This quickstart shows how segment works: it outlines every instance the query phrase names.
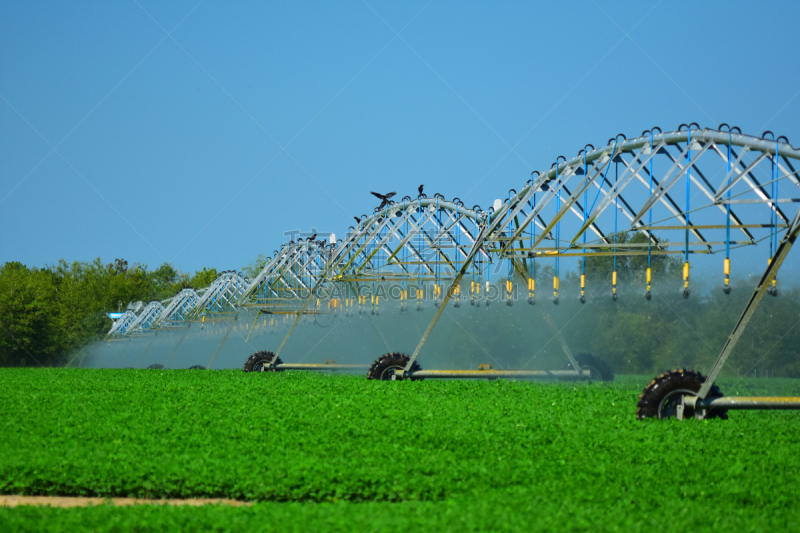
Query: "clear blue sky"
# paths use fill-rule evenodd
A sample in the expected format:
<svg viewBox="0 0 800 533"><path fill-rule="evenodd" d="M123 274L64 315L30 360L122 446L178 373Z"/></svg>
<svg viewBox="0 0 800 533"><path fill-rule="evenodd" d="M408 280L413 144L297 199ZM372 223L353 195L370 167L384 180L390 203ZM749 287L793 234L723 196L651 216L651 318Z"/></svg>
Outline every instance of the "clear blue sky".
<svg viewBox="0 0 800 533"><path fill-rule="evenodd" d="M313 227L342 235L355 215L370 212L376 203L369 190L413 194L417 186L486 207L512 187L519 189L533 169L546 170L560 153L571 157L588 142L599 146L621 131L631 136L658 124L665 132L691 120L713 128L725 121L753 134L769 129L800 146L799 2L567 2L471 3L446 1L297 3L136 1L108 2L3 2L0 14L0 262L16 260L32 266L100 257L107 262L119 257L154 267L166 261L188 272L206 266L235 270L280 246L284 231Z"/></svg>

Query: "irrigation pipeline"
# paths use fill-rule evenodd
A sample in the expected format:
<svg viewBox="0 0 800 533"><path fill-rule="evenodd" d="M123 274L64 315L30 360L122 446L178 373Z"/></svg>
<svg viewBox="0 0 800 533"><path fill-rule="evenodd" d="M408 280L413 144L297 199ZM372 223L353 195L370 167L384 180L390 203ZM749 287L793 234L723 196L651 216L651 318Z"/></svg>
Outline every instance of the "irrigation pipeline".
<svg viewBox="0 0 800 533"><path fill-rule="evenodd" d="M272 254L252 281L236 271L223 272L206 290L184 289L172 298L113 314L109 341L151 334L196 323L228 325L211 361L217 356L243 310L253 318L245 343L257 327L274 328L282 321L289 328L276 352L258 351L246 359L245 371L368 369L369 379L498 378L613 379L613 372L601 358L588 354L573 355L560 333L542 312L545 321L564 350L568 363L562 370L497 370L483 364L478 370L423 370L416 360L447 305L489 306L499 293L510 307L518 280L528 289L528 304L536 304L537 262L552 262L553 304L561 299L560 258L580 257L580 304L587 304L587 265L611 257L610 297L617 302L618 263L645 259L647 269L641 295L649 302L655 285L662 288L673 281L654 278L654 265L670 255L682 257L682 297L691 297L691 258L701 255L722 255L722 293L731 294L730 276L733 270L731 250L768 242L764 273L707 377L685 368L660 375L644 388L637 406L637 418L704 418L722 416L733 409L800 409L800 398L723 397L714 382L765 295L778 296L778 272L800 233L800 182L796 168L800 150L768 131L757 137L725 124L711 130L692 123L667 133L655 127L630 140L620 133L598 149L588 144L571 159L560 155L546 172L534 171L518 192L512 189L485 211L480 206L466 207L460 199L446 200L442 195L406 197L397 202L386 199L368 215L357 216L340 241L332 233L320 239L298 235ZM430 301L437 310L410 356L392 351L368 365L282 363L279 356L303 317L329 313L381 315L381 308L398 302L402 313L413 298L418 312ZM490 265L507 274L499 289L491 283Z"/></svg>
<svg viewBox="0 0 800 533"><path fill-rule="evenodd" d="M612 257L613 266L609 295L617 299L617 263L625 257L646 256L647 274L642 293L649 300L653 283L664 285L672 282L652 279L652 263L659 255L683 255L682 287L684 298L690 296L690 258L698 254L720 254L722 290L730 293L731 249L769 241L765 264L771 263L800 201L797 162L800 152L783 137L746 135L724 124L716 129L701 129L693 123L665 133L655 127L630 140L620 133L598 149L588 144L571 160L561 155L545 172L533 172L529 180L484 211L480 206L467 207L458 197L448 201L442 195L406 197L358 218L339 241L333 234L298 235L270 256L253 280L234 270L221 273L207 289L184 289L172 298L111 315L113 323L108 340L152 334L160 330L230 321L243 309L254 315L251 328L276 327L278 317L335 312L380 314L381 308L397 300L401 309L424 309L424 302L481 305L491 304L491 266L506 264L505 292L508 297L518 280L528 291L528 302L534 303L538 262L549 261L554 267L552 300L558 304L561 285L559 258L580 257L580 302L586 303L586 268L593 258ZM768 294L777 295L777 277L771 281Z"/></svg>

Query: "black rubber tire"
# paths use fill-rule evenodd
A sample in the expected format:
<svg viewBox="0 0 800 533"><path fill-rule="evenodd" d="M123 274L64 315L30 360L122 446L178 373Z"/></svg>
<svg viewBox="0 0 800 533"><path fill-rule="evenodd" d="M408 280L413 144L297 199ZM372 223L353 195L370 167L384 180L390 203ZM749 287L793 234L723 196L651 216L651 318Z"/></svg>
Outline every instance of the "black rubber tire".
<svg viewBox="0 0 800 533"><path fill-rule="evenodd" d="M636 416L638 420L649 418L672 418L676 415L672 409L674 400L682 396L681 391L695 393L699 391L705 379L701 373L692 370L682 369L677 369L670 372L663 373L651 381L643 390L637 403ZM701 410L700 415L703 419L719 418L728 419L727 410L715 410L708 412ZM714 398L723 397L722 393L715 383L707 398Z"/></svg>
<svg viewBox="0 0 800 533"><path fill-rule="evenodd" d="M268 351L259 351L248 357L243 367L244 372L276 372L280 370L270 367L274 358L276 364L282 364L281 358L275 358L275 353Z"/></svg>
<svg viewBox="0 0 800 533"><path fill-rule="evenodd" d="M410 360L410 356L400 353L388 353L378 358L370 367L367 374L367 379L372 380L397 380L394 370L405 368ZM415 371L421 370L421 367L416 360L410 370Z"/></svg>
<svg viewBox="0 0 800 533"><path fill-rule="evenodd" d="M614 373L610 366L601 357L588 353L580 353L575 356L576 361L581 368L588 368L590 371L590 380L597 381L614 381ZM572 370L572 365L569 361L564 367L565 370Z"/></svg>
<svg viewBox="0 0 800 533"><path fill-rule="evenodd" d="M205 370L206 368L205 366L201 365L194 365L187 368L190 369L194 369Z"/></svg>
<svg viewBox="0 0 800 533"><path fill-rule="evenodd" d="M149 366L148 365L147 369L164 369L164 366L160 364L153 364Z"/></svg>

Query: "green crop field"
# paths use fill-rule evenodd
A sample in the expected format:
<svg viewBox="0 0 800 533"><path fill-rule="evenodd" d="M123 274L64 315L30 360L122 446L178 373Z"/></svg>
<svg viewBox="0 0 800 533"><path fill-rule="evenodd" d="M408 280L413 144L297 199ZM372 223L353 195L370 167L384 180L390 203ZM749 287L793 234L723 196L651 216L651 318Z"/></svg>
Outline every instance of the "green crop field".
<svg viewBox="0 0 800 533"><path fill-rule="evenodd" d="M222 497L256 501L252 509L209 506L200 508L116 507L108 505L78 509L0 508L0 531L142 531L146 530L387 531L430 530L475 531L688 531L787 531L800 529L800 479L800 414L793 412L732 412L729 420L666 422L634 420L635 402L648 377L620 377L613 383L549 383L498 381L372 382L358 376L304 373L246 374L239 371L187 371L52 369L1 369L0 374L0 494L152 497L157 498ZM800 382L776 378L720 381L725 394L800 394Z"/></svg>

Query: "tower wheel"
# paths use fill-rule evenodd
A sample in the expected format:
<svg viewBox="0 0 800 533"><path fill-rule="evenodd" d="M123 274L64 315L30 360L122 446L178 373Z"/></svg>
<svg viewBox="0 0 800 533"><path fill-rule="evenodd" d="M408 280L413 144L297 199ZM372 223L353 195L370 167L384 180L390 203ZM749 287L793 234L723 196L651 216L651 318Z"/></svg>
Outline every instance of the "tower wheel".
<svg viewBox="0 0 800 533"><path fill-rule="evenodd" d="M590 374L589 379L595 381L614 381L614 375L613 371L606 361L600 357L590 353L580 353L575 356L575 360L581 368L589 370ZM565 370L573 370L572 364L569 361L564 367Z"/></svg>
<svg viewBox="0 0 800 533"><path fill-rule="evenodd" d="M370 367L367 374L367 379L372 380L397 380L396 371L405 369L410 360L410 356L400 353L389 353L378 358ZM421 367L416 360L410 369L413 371L421 370Z"/></svg>
<svg viewBox="0 0 800 533"><path fill-rule="evenodd" d="M682 399L687 396L695 396L702 386L705 380L704 376L698 372L686 369L677 369L670 372L664 373L655 378L645 387L640 395L636 412L637 419L653 418L664 419L677 418L682 404ZM695 419L708 419L713 418L728 419L727 412L723 410L712 410L698 409L694 414ZM723 397L722 393L715 383L707 398L714 398Z"/></svg>
<svg viewBox="0 0 800 533"><path fill-rule="evenodd" d="M273 360L275 365L283 364L282 363L281 359L276 357L274 353L269 351L261 351L251 354L244 364L243 368L244 372L275 372L280 371L273 367Z"/></svg>

